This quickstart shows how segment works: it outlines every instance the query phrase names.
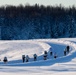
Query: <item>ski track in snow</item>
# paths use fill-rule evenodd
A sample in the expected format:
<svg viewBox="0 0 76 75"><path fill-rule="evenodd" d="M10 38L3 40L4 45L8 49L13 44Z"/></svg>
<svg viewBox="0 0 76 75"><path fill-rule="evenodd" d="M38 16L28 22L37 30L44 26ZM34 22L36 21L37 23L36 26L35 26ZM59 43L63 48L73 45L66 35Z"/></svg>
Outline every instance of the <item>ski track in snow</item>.
<svg viewBox="0 0 76 75"><path fill-rule="evenodd" d="M73 39L66 39L62 38L64 39L43 39L35 40L21 41L23 40L19 41L0 41L0 60L1 58L0 65L0 74L5 75L12 74L10 75L15 75L17 73L20 75L46 75L46 74L49 75L65 75L67 74L72 75L76 75L76 41ZM24 62L26 63L22 63L22 56L23 54L31 56L30 57L30 61L28 63ZM51 57L49 54L49 48L52 47L53 49L54 54L56 52L58 56L57 59L54 59L52 55ZM65 56L63 55L63 51L68 44L71 48L70 49L70 53L69 53ZM48 52L48 58L47 60L43 60L43 54L46 49ZM3 61L2 62L4 56L7 56L9 61L7 64L4 64ZM38 56L38 60L37 61L33 61L33 55L35 52Z"/></svg>

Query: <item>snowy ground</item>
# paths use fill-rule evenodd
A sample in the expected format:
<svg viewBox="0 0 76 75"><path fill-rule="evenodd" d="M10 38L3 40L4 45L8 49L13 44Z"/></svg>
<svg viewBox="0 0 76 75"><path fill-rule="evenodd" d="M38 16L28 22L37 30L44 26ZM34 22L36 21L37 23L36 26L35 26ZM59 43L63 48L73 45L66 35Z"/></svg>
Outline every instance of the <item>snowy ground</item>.
<svg viewBox="0 0 76 75"><path fill-rule="evenodd" d="M0 41L0 60L1 58L0 65L0 75L18 75L16 74L21 75L47 75L45 74L50 75L76 75L76 38L63 38L61 39L45 39L33 40L21 41L23 40L17 41L19 40L15 41ZM29 58L29 62L22 63L22 55L29 55L30 59ZM70 47L70 51L65 57L63 53L63 52L67 45L71 46ZM52 47L53 54L54 53L56 53L58 56L55 60L53 56L50 56L49 52L49 48ZM43 54L45 50L48 52L48 58L47 60L43 60ZM37 61L33 61L33 55L35 52L38 56L38 57ZM3 61L3 59L6 55L8 59L8 63L4 64Z"/></svg>

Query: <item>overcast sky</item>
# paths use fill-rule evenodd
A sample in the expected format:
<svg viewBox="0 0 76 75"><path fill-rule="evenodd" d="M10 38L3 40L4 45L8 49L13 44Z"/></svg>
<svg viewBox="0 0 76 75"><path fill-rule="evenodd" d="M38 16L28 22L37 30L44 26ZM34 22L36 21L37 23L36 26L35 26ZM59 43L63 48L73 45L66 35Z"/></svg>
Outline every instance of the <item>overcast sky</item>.
<svg viewBox="0 0 76 75"><path fill-rule="evenodd" d="M34 5L36 3L40 4L41 6L41 4L46 5L54 5L58 4L56 5L62 4L64 6L70 6L75 5L76 7L76 0L0 0L0 6L8 4L6 5L16 5L23 4L24 5L28 3L31 5Z"/></svg>

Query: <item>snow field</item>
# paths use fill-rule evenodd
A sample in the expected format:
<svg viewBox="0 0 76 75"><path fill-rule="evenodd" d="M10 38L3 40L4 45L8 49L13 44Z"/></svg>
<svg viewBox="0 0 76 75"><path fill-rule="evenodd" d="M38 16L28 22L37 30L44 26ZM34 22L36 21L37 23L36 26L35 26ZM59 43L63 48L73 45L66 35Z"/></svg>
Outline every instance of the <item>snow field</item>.
<svg viewBox="0 0 76 75"><path fill-rule="evenodd" d="M76 75L76 42L73 37L73 39L69 39L65 38L67 39L45 39L33 40L21 41L23 40L19 41L18 40L16 41L1 41L0 44L0 57L1 61L0 62L0 74L5 75L11 75L9 74L13 75L17 74L22 75L47 75L45 74L50 75L65 75L67 74L72 75ZM54 59L54 57L49 55L49 48L52 47L53 49L53 53L55 53L56 52L58 56L57 59ZM26 63L27 62L23 63L22 62L22 55L25 55L23 54L28 55L29 55L30 59L30 61ZM71 46L70 47L70 52L65 56L64 57L63 52L67 45ZM43 54L45 50L48 52L48 58L47 60L43 60ZM38 56L38 60L37 61L33 61L33 55L35 52ZM9 61L7 64L4 64L3 61L4 56L8 56L7 57Z"/></svg>

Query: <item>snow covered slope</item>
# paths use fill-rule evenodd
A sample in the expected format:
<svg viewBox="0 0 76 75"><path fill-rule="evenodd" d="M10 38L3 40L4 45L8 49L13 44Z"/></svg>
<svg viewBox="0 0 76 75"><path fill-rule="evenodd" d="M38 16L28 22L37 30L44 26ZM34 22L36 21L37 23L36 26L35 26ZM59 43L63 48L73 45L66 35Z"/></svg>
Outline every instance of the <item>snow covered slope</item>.
<svg viewBox="0 0 76 75"><path fill-rule="evenodd" d="M19 40L15 41L14 40L10 41L0 41L0 60L1 58L0 65L0 74L3 75L18 75L16 74L21 75L47 75L45 74L52 75L66 75L64 74L69 75L67 74L72 75L76 75L76 38L69 38L71 39L67 38L63 38L61 39L47 39L31 40L24 40L26 41L22 40L18 41ZM30 59L29 58L29 62L22 63L22 55L29 55ZM67 45L71 46L70 47L70 52L65 56L64 56L63 52ZM48 57L47 60L43 60L43 56L45 49L48 53ZM35 53L39 56L38 57L37 61L34 61L33 57L33 53L34 55ZM3 58L6 56L8 59L8 63L4 64L6 63L3 63ZM49 50L50 52L50 47L52 47L53 54L51 57L50 55ZM56 53L58 57L55 59L54 60L54 54Z"/></svg>

